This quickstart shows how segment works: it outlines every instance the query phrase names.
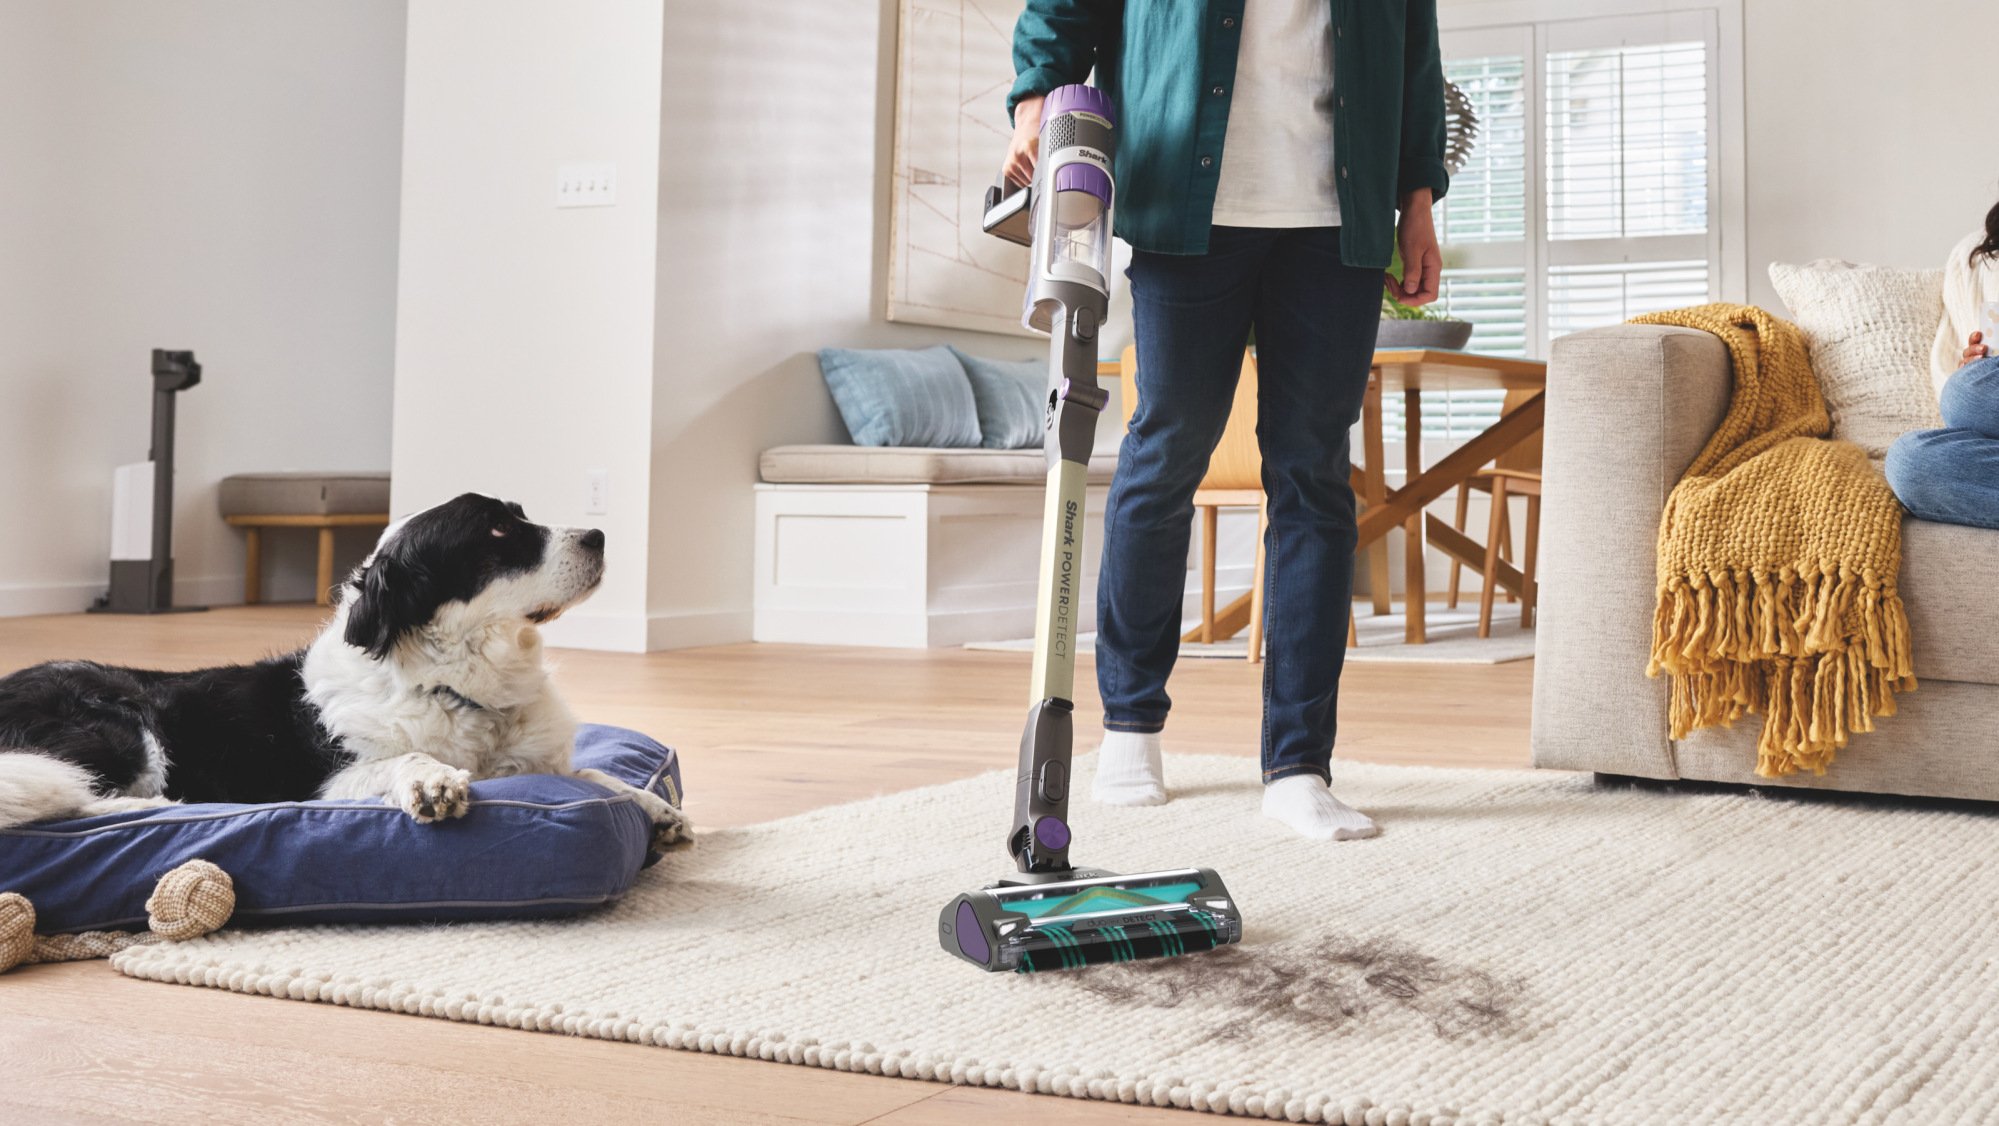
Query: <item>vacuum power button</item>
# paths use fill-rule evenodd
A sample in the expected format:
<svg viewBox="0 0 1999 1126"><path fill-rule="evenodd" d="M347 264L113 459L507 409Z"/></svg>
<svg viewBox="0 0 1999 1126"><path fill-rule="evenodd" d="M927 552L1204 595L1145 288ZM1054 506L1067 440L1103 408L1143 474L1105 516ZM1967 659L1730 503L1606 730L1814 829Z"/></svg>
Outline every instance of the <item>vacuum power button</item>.
<svg viewBox="0 0 1999 1126"><path fill-rule="evenodd" d="M1050 802L1063 802L1066 798L1067 772L1065 765L1059 762L1049 762L1044 764L1040 773L1039 786L1040 793L1043 799Z"/></svg>

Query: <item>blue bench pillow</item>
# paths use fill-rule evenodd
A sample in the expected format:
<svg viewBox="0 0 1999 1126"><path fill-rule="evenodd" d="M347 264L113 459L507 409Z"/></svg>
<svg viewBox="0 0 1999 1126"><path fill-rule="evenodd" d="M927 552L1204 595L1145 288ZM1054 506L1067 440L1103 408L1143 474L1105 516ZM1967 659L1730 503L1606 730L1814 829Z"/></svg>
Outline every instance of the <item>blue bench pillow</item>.
<svg viewBox="0 0 1999 1126"><path fill-rule="evenodd" d="M984 448L999 449L1037 448L1043 445L1048 395L1048 361L1041 359L1022 361L1000 361L972 356L952 346L952 351L962 365L972 389Z"/></svg>
<svg viewBox="0 0 1999 1126"><path fill-rule="evenodd" d="M856 446L975 448L981 445L979 415L967 375L951 349L943 345L917 350L875 350L823 349L818 354L822 374Z"/></svg>
<svg viewBox="0 0 1999 1126"><path fill-rule="evenodd" d="M238 903L230 923L381 922L546 917L579 913L620 898L650 861L650 821L632 798L576 778L533 775L480 781L471 786L472 810L463 818L427 826L387 803L316 800L266 805L193 804L0 830L0 891L20 892L35 906L40 933L145 928L145 903L160 875L190 859L206 859L232 876ZM635 731L587 724L578 733L574 760L680 804L682 793L676 752Z"/></svg>

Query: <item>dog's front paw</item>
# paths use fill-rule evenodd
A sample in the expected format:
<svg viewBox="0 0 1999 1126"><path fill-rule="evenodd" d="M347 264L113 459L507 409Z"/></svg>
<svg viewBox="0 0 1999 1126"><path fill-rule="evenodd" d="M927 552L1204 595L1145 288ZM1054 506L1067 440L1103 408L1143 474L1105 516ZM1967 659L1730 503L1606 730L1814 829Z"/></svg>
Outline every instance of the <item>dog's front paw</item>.
<svg viewBox="0 0 1999 1126"><path fill-rule="evenodd" d="M658 801L656 805L649 805L647 810L652 822L651 848L655 851L662 851L667 847L691 842L691 823L680 809L663 801Z"/></svg>
<svg viewBox="0 0 1999 1126"><path fill-rule="evenodd" d="M399 788L397 805L419 822L430 823L462 817L469 811L471 775L467 771L438 764L430 767L413 770L406 775Z"/></svg>

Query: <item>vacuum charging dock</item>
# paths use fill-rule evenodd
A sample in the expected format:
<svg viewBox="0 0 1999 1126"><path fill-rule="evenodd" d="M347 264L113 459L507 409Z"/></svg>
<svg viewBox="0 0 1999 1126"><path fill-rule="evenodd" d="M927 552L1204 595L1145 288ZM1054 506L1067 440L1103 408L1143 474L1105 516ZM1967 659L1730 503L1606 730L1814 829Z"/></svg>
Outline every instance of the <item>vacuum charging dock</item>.
<svg viewBox="0 0 1999 1126"><path fill-rule="evenodd" d="M149 614L200 611L206 607L176 607L173 603L172 524L176 395L199 384L203 370L192 351L156 349L152 352L153 403L151 445L148 462L120 468L114 490L113 545L108 593L89 608L92 613ZM150 492L150 510L133 510L141 494Z"/></svg>

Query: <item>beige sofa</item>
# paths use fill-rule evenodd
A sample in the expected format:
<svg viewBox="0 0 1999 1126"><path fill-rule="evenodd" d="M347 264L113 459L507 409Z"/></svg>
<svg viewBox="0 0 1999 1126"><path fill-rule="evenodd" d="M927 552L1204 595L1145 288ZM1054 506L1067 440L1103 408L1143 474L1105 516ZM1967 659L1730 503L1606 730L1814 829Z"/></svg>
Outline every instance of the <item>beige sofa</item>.
<svg viewBox="0 0 1999 1126"><path fill-rule="evenodd" d="M1800 775L1774 782L1754 775L1757 718L1674 741L1668 737L1666 683L1645 676L1654 598L1654 541L1665 497L1721 420L1731 389L1731 369L1720 341L1708 333L1679 328L1620 325L1557 340L1552 354L1546 420L1542 576L1532 740L1536 766L1665 779L1679 778L1885 793L1999 800L1999 532L1907 519L1900 586L1910 617L1920 689L1901 698L1899 713L1852 741L1825 776Z"/></svg>

